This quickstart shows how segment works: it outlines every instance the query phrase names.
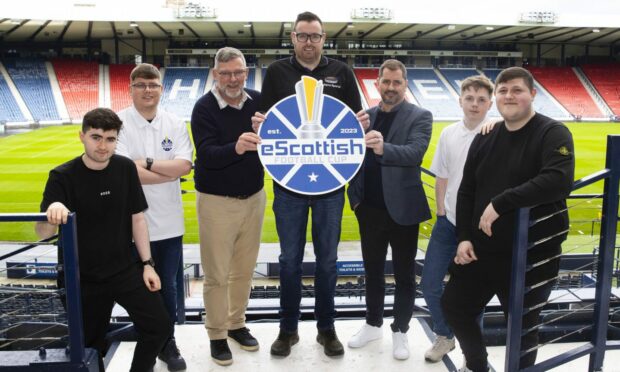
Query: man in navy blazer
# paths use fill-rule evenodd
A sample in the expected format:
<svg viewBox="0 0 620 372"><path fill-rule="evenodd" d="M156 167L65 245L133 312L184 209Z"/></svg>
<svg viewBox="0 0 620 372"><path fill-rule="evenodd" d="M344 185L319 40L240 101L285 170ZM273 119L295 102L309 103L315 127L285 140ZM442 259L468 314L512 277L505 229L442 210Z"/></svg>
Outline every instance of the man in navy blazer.
<svg viewBox="0 0 620 372"><path fill-rule="evenodd" d="M410 356L406 334L413 311L415 295L415 260L420 223L431 218L429 206L422 186L420 166L431 137L432 115L429 111L418 107L406 101L407 75L405 66L398 60L387 60L380 67L378 81L381 100L379 105L368 110L371 125L365 136L367 151L363 165L359 173L351 182L348 189L349 200L358 220L366 281L366 324L348 341L348 346L354 348L361 347L382 336L382 332L385 286L384 269L388 244L391 246L395 280L394 321L391 325L394 358L404 360Z"/></svg>

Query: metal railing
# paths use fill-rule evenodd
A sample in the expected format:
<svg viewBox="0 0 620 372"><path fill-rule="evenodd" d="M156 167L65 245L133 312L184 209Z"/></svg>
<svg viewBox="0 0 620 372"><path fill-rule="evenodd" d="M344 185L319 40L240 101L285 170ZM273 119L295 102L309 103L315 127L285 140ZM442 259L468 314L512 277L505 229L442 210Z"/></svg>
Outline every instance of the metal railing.
<svg viewBox="0 0 620 372"><path fill-rule="evenodd" d="M589 372L602 370L605 350L620 349L620 341L607 341L607 336L612 278L614 268L616 239L618 220L618 198L620 175L620 135L609 135L607 139L606 168L574 183L573 191L604 179L603 209L599 245L599 253L597 263L596 290L594 308L593 330L590 342L524 369L526 371L545 371L586 355L590 355ZM521 338L523 334L532 330L522 330L522 318L527 309L524 309L524 297L528 289L525 284L525 278L528 267L527 260L528 251L531 247L528 238L528 230L531 225L530 218L530 208L521 208L517 214L513 249L511 283L508 317L505 368L506 372L518 371L521 355Z"/></svg>
<svg viewBox="0 0 620 372"><path fill-rule="evenodd" d="M84 338L80 289L80 277L78 263L78 252L76 218L75 213L70 213L66 223L60 226L59 244L63 250L63 269L65 277L66 307L69 345L68 347L69 363L64 363L63 370L83 370L91 362L90 368L96 367L97 363L95 358L96 352L91 349L84 349ZM0 222L39 222L48 221L45 213L35 213L33 214L0 214ZM52 363L57 365L60 361L42 358L40 364ZM4 259L18 254L26 249L19 249L2 257ZM0 370L4 369L0 365Z"/></svg>

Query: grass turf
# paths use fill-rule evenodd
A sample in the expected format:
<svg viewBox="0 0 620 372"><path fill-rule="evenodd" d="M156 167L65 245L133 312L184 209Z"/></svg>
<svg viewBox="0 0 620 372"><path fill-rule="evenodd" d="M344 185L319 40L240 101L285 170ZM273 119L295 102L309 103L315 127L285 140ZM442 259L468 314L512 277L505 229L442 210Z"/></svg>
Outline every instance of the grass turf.
<svg viewBox="0 0 620 372"><path fill-rule="evenodd" d="M82 153L82 145L78 138L79 126L74 125L48 127L28 132L8 136L0 139L0 213L27 213L38 212L42 194L49 170L58 165ZM620 133L620 125L605 123L569 123L568 126L574 136L576 160L576 179L604 168L605 160L606 135ZM569 202L571 219L571 234L587 240L591 233L597 234L600 225L597 221L600 217L601 199L577 199ZM185 243L198 243L198 233L192 175L185 177L190 181L182 183L182 188L188 191L183 197L186 226ZM32 241L36 239L31 223L2 223L0 227L0 241ZM273 198L271 180L267 179L265 183L268 198L262 237L262 242L277 242L275 223L271 205ZM357 222L347 203L344 210L341 240L359 240ZM423 167L430 167L440 132L449 123L435 123L430 145L423 162ZM602 181L577 192L582 193L602 193L603 187ZM428 236L432 227L432 221L421 226L421 238ZM427 194L431 208L434 208L434 190L427 185ZM430 185L435 184L431 177L423 176L424 180ZM308 232L308 240L312 239Z"/></svg>

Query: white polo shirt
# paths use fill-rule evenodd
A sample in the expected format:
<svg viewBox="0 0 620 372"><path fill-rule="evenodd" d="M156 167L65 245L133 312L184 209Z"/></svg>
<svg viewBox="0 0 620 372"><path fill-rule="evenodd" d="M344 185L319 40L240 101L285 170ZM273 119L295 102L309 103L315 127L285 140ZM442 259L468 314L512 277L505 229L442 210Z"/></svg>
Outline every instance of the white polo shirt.
<svg viewBox="0 0 620 372"><path fill-rule="evenodd" d="M116 153L134 160L138 159L153 158L155 162L162 160L184 159L192 162L193 148L185 122L181 119L160 109L151 123L144 119L135 108L132 106L119 112L118 115L123 122L122 128L119 135ZM179 179L171 182L142 186L148 203L148 209L145 214L148 225L150 240L156 241L184 235L184 225L183 208Z"/></svg>
<svg viewBox="0 0 620 372"><path fill-rule="evenodd" d="M470 146L474 138L484 124L495 121L487 118L480 123L475 129L471 130L467 128L462 120L445 127L441 133L439 140L430 169L437 177L444 178L448 180L446 193L444 201L447 219L454 225L456 224L456 207L458 190L462 179L464 166Z"/></svg>

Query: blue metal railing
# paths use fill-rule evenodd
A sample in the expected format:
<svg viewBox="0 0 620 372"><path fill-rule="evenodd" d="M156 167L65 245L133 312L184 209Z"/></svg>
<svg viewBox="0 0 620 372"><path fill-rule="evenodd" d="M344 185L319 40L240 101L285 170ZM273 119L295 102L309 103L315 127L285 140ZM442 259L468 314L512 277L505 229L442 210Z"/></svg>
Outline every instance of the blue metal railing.
<svg viewBox="0 0 620 372"><path fill-rule="evenodd" d="M67 223L60 226L60 242L63 249L63 256L64 260L63 267L65 278L65 288L67 299L66 308L69 337L69 356L71 365L80 366L86 365L86 355L84 345L84 339L82 317L82 311L80 289L80 277L78 265L78 249L77 238L76 217L75 213L70 213L67 220ZM48 220L45 213L34 213L32 214L0 214L0 222L43 222Z"/></svg>
<svg viewBox="0 0 620 372"><path fill-rule="evenodd" d="M620 342L606 340L607 333L615 247L616 233L618 222L618 198L620 175L620 135L609 135L607 139L606 169L602 170L575 182L573 191L584 187L600 180L604 180L603 215L602 215L597 273L594 318L594 326L591 341L585 345L568 351L524 369L526 371L545 371L586 355L590 354L589 371L601 371L606 350L620 348ZM518 371L521 355L522 319L524 312L525 279L527 263L529 216L530 208L522 208L517 212L512 261L512 270L508 318L505 366L505 372Z"/></svg>

